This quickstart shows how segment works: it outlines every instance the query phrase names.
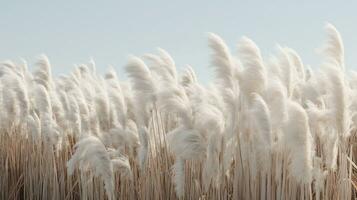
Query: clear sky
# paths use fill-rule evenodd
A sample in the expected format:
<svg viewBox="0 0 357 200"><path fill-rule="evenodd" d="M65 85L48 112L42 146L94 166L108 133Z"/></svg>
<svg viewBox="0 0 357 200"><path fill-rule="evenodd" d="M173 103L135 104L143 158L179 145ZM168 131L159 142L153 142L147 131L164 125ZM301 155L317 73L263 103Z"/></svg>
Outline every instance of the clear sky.
<svg viewBox="0 0 357 200"><path fill-rule="evenodd" d="M210 52L207 45L207 32L214 32L221 36L230 47L232 52L236 54L236 44L240 37L245 35L255 41L262 51L263 57L267 57L276 51L275 45L279 44L293 48L299 53L305 64L316 66L321 62L315 51L325 39L324 24L328 21L335 25L342 35L345 44L347 69L357 69L357 59L355 55L357 51L357 1L327 1L323 0L309 1L276 1L272 0L260 1L195 1L191 0L169 1L165 0L155 1L91 1L87 0L65 1L12 1L0 1L0 60L24 58L28 61L30 65L34 63L37 56L43 53L47 54L52 64L54 74L69 73L74 64L86 63L92 56L96 62L98 71L103 73L110 64L119 72L119 77L124 78L123 69L129 55L142 55L149 52L154 53L157 46L167 50L174 58L179 70L186 64L192 65L202 82L207 82L212 74L209 65L209 56Z"/></svg>

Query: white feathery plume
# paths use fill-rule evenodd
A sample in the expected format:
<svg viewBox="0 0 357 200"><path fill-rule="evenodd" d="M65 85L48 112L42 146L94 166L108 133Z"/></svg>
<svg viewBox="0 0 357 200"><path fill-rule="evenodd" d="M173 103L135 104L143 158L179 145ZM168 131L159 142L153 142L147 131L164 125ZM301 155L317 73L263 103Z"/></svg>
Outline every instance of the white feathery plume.
<svg viewBox="0 0 357 200"><path fill-rule="evenodd" d="M193 121L192 110L191 105L188 98L185 93L184 89L177 85L178 86L171 85L171 87L165 89L158 94L158 102L162 110L168 110L174 113L176 113L181 120L181 125L167 134L167 140L170 148L176 157L174 166L173 167L173 181L175 185L176 193L178 197L182 197L184 189L184 164L185 160L198 159L205 154L206 150L206 142L204 138L200 133L193 129ZM214 124L216 124L214 120L209 121L204 119L203 117L208 117L209 120L213 117L206 116L201 111L202 115L200 115L202 119L206 125L212 122L213 126L211 127L215 128ZM212 130L206 126L204 131ZM200 110L204 109L203 106Z"/></svg>
<svg viewBox="0 0 357 200"><path fill-rule="evenodd" d="M323 129L323 126L327 126L327 123L332 120L330 120L331 113L330 110L328 110L324 108L319 108L317 105L310 101L307 101L306 104L307 105L306 112L307 112L310 126L310 130L313 134L313 135L323 139L328 132Z"/></svg>
<svg viewBox="0 0 357 200"><path fill-rule="evenodd" d="M65 91L69 91L73 89L78 89L78 84L75 80L72 75L64 76L62 76L64 75L60 76L58 80L59 80L61 81L57 81L57 87L64 90Z"/></svg>
<svg viewBox="0 0 357 200"><path fill-rule="evenodd" d="M43 85L39 84L37 84L34 89L35 91L35 98L36 108L39 112L41 118L41 115L47 114L50 116L52 116L52 108L50 98L48 93L46 89Z"/></svg>
<svg viewBox="0 0 357 200"><path fill-rule="evenodd" d="M233 117L233 115L237 115L237 109L238 105L237 105L239 101L239 91L236 91L232 89L225 89L225 91L223 93L223 97L222 97L225 104L225 110L229 111L231 111L227 113L231 114Z"/></svg>
<svg viewBox="0 0 357 200"><path fill-rule="evenodd" d="M52 78L51 70L51 66L49 61L46 55L41 55L38 60L36 64L38 68L37 69L34 73L34 80L39 84L43 85L46 89L47 90L52 87L52 81L51 76Z"/></svg>
<svg viewBox="0 0 357 200"><path fill-rule="evenodd" d="M132 91L128 84L124 82L121 82L122 91L123 97L125 101L127 109L127 118L132 120L138 123L135 117L135 113L134 96Z"/></svg>
<svg viewBox="0 0 357 200"><path fill-rule="evenodd" d="M333 132L335 131L330 131L329 133L325 134L324 143L324 160L327 168L331 170L336 170L337 168L337 163L338 149L338 145L340 141L337 133Z"/></svg>
<svg viewBox="0 0 357 200"><path fill-rule="evenodd" d="M78 80L82 79L81 74L81 73L78 66L76 65L74 65L74 69L73 70L70 74L71 78L79 85L78 83L80 82Z"/></svg>
<svg viewBox="0 0 357 200"><path fill-rule="evenodd" d="M291 58L289 55L288 50L287 48L283 48L279 46L278 47L278 48L280 52L279 61L279 65L281 69L282 73L282 77L281 78L283 83L286 88L288 97L291 98L296 84L295 76L296 74L296 70L294 66Z"/></svg>
<svg viewBox="0 0 357 200"><path fill-rule="evenodd" d="M292 177L299 183L307 184L311 182L312 164L312 136L311 136L308 124L308 118L306 113L304 109L298 104L289 100L288 104L288 119L284 126L283 131L284 129L285 144L289 152L289 157L291 161L289 165L289 171Z"/></svg>
<svg viewBox="0 0 357 200"><path fill-rule="evenodd" d="M279 61L279 57L274 55L269 57L265 64L267 71L267 77L271 78L269 79L280 78L278 79L282 80L282 73L283 73L281 68L280 65ZM268 82L269 84L269 81Z"/></svg>
<svg viewBox="0 0 357 200"><path fill-rule="evenodd" d="M252 129L254 133L255 148L257 152L257 164L261 171L266 172L270 170L271 156L273 141L270 112L268 107L262 97L256 93L252 93L252 100L253 100L251 112L252 125Z"/></svg>
<svg viewBox="0 0 357 200"><path fill-rule="evenodd" d="M139 136L140 144L138 156L140 169L143 169L145 165L147 157L149 145L149 139L150 137L147 129L149 121L149 106L154 106L152 105L156 100L156 85L149 69L144 62L140 59L136 57L131 57L126 67L126 71L128 75L131 80L132 86L135 92L135 99L137 107L135 107L135 117L138 123L139 129Z"/></svg>
<svg viewBox="0 0 357 200"><path fill-rule="evenodd" d="M22 74L19 72L17 67L18 67L15 63L9 60L5 61L0 62L0 76L1 78L7 76L14 78L16 77L20 79L21 80L25 79L24 78L23 74Z"/></svg>
<svg viewBox="0 0 357 200"><path fill-rule="evenodd" d="M290 59L291 63L295 68L295 70L299 76L299 78L301 81L305 81L305 70L304 66L300 57L296 51L290 48L284 48Z"/></svg>
<svg viewBox="0 0 357 200"><path fill-rule="evenodd" d="M349 100L346 88L343 74L341 70L334 67L328 66L324 69L328 78L329 83L330 95L329 94L330 100L328 103L332 104L329 108L333 111L332 119L334 119L337 131L340 136L347 137L350 135L350 119L348 107L349 105Z"/></svg>
<svg viewBox="0 0 357 200"><path fill-rule="evenodd" d="M198 85L197 86L196 93L193 93L190 100L190 106L194 115L192 119L194 123L193 124L194 129L199 132L205 141L202 145L206 145L206 158L204 167L203 172L205 189L207 189L211 182L215 185L219 184L218 180L219 170L219 157L221 150L222 135L224 128L224 119L223 114L221 110L223 106L222 99L218 98L218 93L214 87L208 91L208 90Z"/></svg>
<svg viewBox="0 0 357 200"><path fill-rule="evenodd" d="M1 124L2 122L3 127L8 128L10 128L13 124L14 121L16 121L18 114L18 110L16 104L16 98L14 92L10 88L6 87L2 84L1 83L2 103L1 101L2 110L5 111L4 114L3 118Z"/></svg>
<svg viewBox="0 0 357 200"><path fill-rule="evenodd" d="M159 55L159 56L151 54L145 54L145 58L152 62L151 69L157 73L165 82L172 84L176 84L177 82L177 75L175 63L170 54L163 49L159 48L158 47Z"/></svg>
<svg viewBox="0 0 357 200"><path fill-rule="evenodd" d="M318 104L320 104L322 95L320 91L319 86L317 86L321 83L313 77L312 77L304 84L303 85L301 89L302 97L302 104L305 104L310 101L317 105Z"/></svg>
<svg viewBox="0 0 357 200"><path fill-rule="evenodd" d="M222 112L216 107L211 104L205 102L201 102L201 103L194 105L194 127L202 133L206 133L208 138L211 134L220 134L223 132L224 126L224 118Z"/></svg>
<svg viewBox="0 0 357 200"><path fill-rule="evenodd" d="M98 89L98 94L95 98L95 107L97 114L97 116L101 130L108 130L110 125L109 126L110 112L110 108L108 96L105 90L103 89L99 90Z"/></svg>
<svg viewBox="0 0 357 200"><path fill-rule="evenodd" d="M131 80L132 85L135 91L138 92L142 93L144 95L153 95L153 94L155 90L154 79L153 81L151 73L149 69L146 65L140 58L132 56L133 57L130 57L129 61L125 69L128 74L128 75Z"/></svg>
<svg viewBox="0 0 357 200"><path fill-rule="evenodd" d="M74 85L67 85L71 87L75 85L75 86L80 87L80 81L82 78L80 77L80 73L78 69L76 67L70 74L69 83L71 83Z"/></svg>
<svg viewBox="0 0 357 200"><path fill-rule="evenodd" d="M46 141L53 145L58 145L60 140L59 130L58 129L57 125L53 119L52 117L53 115L50 97L45 87L41 84L37 84L34 89L35 91L35 98L36 108L39 112L39 115L41 123L41 136L44 137L45 141Z"/></svg>
<svg viewBox="0 0 357 200"><path fill-rule="evenodd" d="M77 168L82 171L87 171L89 170L93 172L95 176L100 177L104 181L105 189L109 200L115 199L114 190L114 181L113 166L108 153L107 152L105 147L102 143L97 137L88 135L88 136L84 137L78 142L76 143L75 148L75 152L67 163L68 174L72 175L75 169Z"/></svg>
<svg viewBox="0 0 357 200"><path fill-rule="evenodd" d="M132 174L130 164L128 158L122 155L118 156L118 157L111 160L113 167L114 172L120 172L120 174L124 177L128 177L126 178L132 179Z"/></svg>
<svg viewBox="0 0 357 200"><path fill-rule="evenodd" d="M67 129L66 124L67 126L66 122L64 110L62 103L59 98L59 97L58 93L54 90L50 89L52 90L49 90L50 100L51 100L52 112L53 112L56 123L63 129L65 130Z"/></svg>
<svg viewBox="0 0 357 200"><path fill-rule="evenodd" d="M93 80L97 78L97 75L93 73L92 72L89 66L84 64L82 64L76 67L78 72L79 77L85 79L89 80Z"/></svg>
<svg viewBox="0 0 357 200"><path fill-rule="evenodd" d="M281 128L282 123L286 121L287 117L287 107L286 109L287 96L286 91L280 80L276 78L272 78L271 80L270 78L266 89L263 94L264 99L268 107L271 111L270 113L272 128L275 134L278 129ZM275 139L279 139L277 135L275 135Z"/></svg>
<svg viewBox="0 0 357 200"><path fill-rule="evenodd" d="M104 78L108 80L112 79L113 80L118 80L118 78L117 74L112 66L109 66L109 68L107 72L105 73Z"/></svg>
<svg viewBox="0 0 357 200"><path fill-rule="evenodd" d="M29 113L30 106L28 94L27 89L23 80L18 76L13 73L7 73L2 75L1 78L1 83L5 86L3 90L11 90L14 94L18 104L17 105L20 111L19 116L20 120L22 120L26 118L26 117ZM10 98L12 96L6 96L6 98Z"/></svg>
<svg viewBox="0 0 357 200"><path fill-rule="evenodd" d="M138 134L137 136L136 130L135 132L136 127L132 127L130 128L134 130L127 129L123 129L120 124L119 126L116 127L111 129L110 129L108 133L104 134L104 136L107 141L104 143L109 144L115 148L123 148L126 146L130 147L134 147L138 145L139 141Z"/></svg>
<svg viewBox="0 0 357 200"><path fill-rule="evenodd" d="M236 151L235 146L236 148L236 136L238 136L237 132L238 128L238 123L236 123L237 120L239 115L239 111L240 95L239 91L235 91L232 89L226 89L223 93L223 97L222 97L225 104L225 108L221 110L222 112L227 113L225 124L225 129L223 134L223 138L225 146L223 148L223 169L224 173L228 174L228 170L233 159L234 152Z"/></svg>
<svg viewBox="0 0 357 200"><path fill-rule="evenodd" d="M220 111L222 112L222 114L226 112L226 107L225 102L224 95L221 94L221 88L214 84L211 84L206 87L206 92L205 99L207 102L208 103L215 107ZM223 91L226 92L226 90ZM225 114L224 116L226 116Z"/></svg>
<svg viewBox="0 0 357 200"><path fill-rule="evenodd" d="M116 111L116 115L118 118L120 124L125 128L126 125L128 108L126 104L125 99L121 86L119 82L115 77L117 77L115 72L113 70L111 73L112 75L113 73L112 78L107 77L106 81L107 85L108 95L109 99L114 105Z"/></svg>
<svg viewBox="0 0 357 200"><path fill-rule="evenodd" d="M21 78L22 79L24 79L24 75L18 65L17 65L13 62L9 60L7 61L1 62L0 76L4 75L2 74L7 74L12 73L17 76Z"/></svg>
<svg viewBox="0 0 357 200"><path fill-rule="evenodd" d="M140 125L143 125L147 126L148 122L148 106L155 101L156 91L156 86L153 78L149 69L144 62L140 59L136 57L131 57L126 67L126 71L128 75L131 80L132 86L135 92L135 99L138 106L136 109L136 116L138 121Z"/></svg>
<svg viewBox="0 0 357 200"><path fill-rule="evenodd" d="M129 138L131 144L135 145L136 147L139 141L138 140L138 129L137 125L132 119L128 119L126 128L127 134L128 134L132 135L127 137Z"/></svg>
<svg viewBox="0 0 357 200"><path fill-rule="evenodd" d="M333 125L333 114L332 110L325 109L323 104L322 108L318 108L316 105L311 102L307 102L307 107L308 105L307 111L309 118L310 129L313 135L319 139L322 146L323 159L327 168L330 170L335 170L337 166L337 160L338 146L339 140L338 135L334 128L330 128L335 125Z"/></svg>
<svg viewBox="0 0 357 200"><path fill-rule="evenodd" d="M108 153L111 159L111 162L113 166L113 172L119 172L122 177L132 180L133 176L131 169L130 163L128 157L121 153L120 150L108 149Z"/></svg>
<svg viewBox="0 0 357 200"><path fill-rule="evenodd" d="M40 120L35 112L33 112L32 115L28 115L27 118L27 127L29 131L32 141L40 141L41 137L41 125Z"/></svg>
<svg viewBox="0 0 357 200"><path fill-rule="evenodd" d="M262 59L261 54L259 49L253 41L246 37L242 37L238 45L239 57L244 67L243 71L240 73L238 75L240 81L239 83L243 92L248 96L253 92L261 94L261 92L265 89L266 81L266 71Z"/></svg>
<svg viewBox="0 0 357 200"><path fill-rule="evenodd" d="M94 104L90 104L89 107L89 125L90 131L93 135L100 136L98 135L102 134L99 120L98 121L98 116L97 112L96 107ZM105 133L106 131L107 130L102 131Z"/></svg>
<svg viewBox="0 0 357 200"><path fill-rule="evenodd" d="M58 92L59 100L61 103L63 108L63 112L64 112L66 116L71 114L70 111L71 113L70 109L70 105L68 96L69 96L65 91L64 89L59 89Z"/></svg>
<svg viewBox="0 0 357 200"><path fill-rule="evenodd" d="M145 165L147 161L147 157L149 145L149 133L147 129L148 128L143 127L139 127L138 132L140 144L138 152L138 156L139 164L140 169L144 169Z"/></svg>
<svg viewBox="0 0 357 200"><path fill-rule="evenodd" d="M162 61L164 62L167 69L167 70L171 76L173 80L175 80L177 79L177 75L175 63L173 59L169 53L163 49L162 48L158 48L159 54Z"/></svg>
<svg viewBox="0 0 357 200"><path fill-rule="evenodd" d="M16 94L18 101L21 113L20 114L20 119L24 118L25 117L29 114L30 104L27 89L23 82L21 81L22 82L18 82L17 87L14 88L14 90Z"/></svg>
<svg viewBox="0 0 357 200"><path fill-rule="evenodd" d="M214 68L216 76L217 82L224 88L233 88L234 81L233 79L233 75L234 67L231 54L228 47L227 46L221 37L213 33L209 33L208 39L209 45L213 52L211 58L212 56L211 61L212 65Z"/></svg>
<svg viewBox="0 0 357 200"><path fill-rule="evenodd" d="M87 103L95 104L95 97L97 97L96 92L101 92L101 89L97 82L91 79L93 78L89 77L86 77L88 78L81 78L77 80L78 82L78 86L80 90L81 90L84 97Z"/></svg>
<svg viewBox="0 0 357 200"><path fill-rule="evenodd" d="M76 137L81 135L81 129L82 131L81 122L81 118L80 111L76 98L71 95L69 96L68 96L70 112L68 112L67 117L68 120L71 125L72 130L74 134Z"/></svg>
<svg viewBox="0 0 357 200"><path fill-rule="evenodd" d="M177 114L184 126L188 128L192 128L192 122L193 120L192 111L188 97L186 95L185 91L179 86L169 86L163 90L158 93L158 104L160 108L160 109L169 111Z"/></svg>
<svg viewBox="0 0 357 200"><path fill-rule="evenodd" d="M344 45L340 34L336 28L331 24L327 23L325 27L326 32L328 37L327 41L323 49L323 51L327 58L327 62L337 66L344 71L345 68L344 63Z"/></svg>
<svg viewBox="0 0 357 200"><path fill-rule="evenodd" d="M79 89L76 89L69 93L68 96L70 96L70 95L76 98L76 101L78 105L80 113L81 123L81 132L84 133L88 133L90 130L90 104L87 103L82 93Z"/></svg>
<svg viewBox="0 0 357 200"><path fill-rule="evenodd" d="M209 102L203 102L200 104L194 106L194 110L195 116L194 115L195 123L195 129L200 131L201 134L206 138L207 142L206 158L204 167L203 172L204 174L203 179L204 184L206 191L209 187L211 182L214 186L219 186L219 175L220 165L219 158L222 148L224 126L225 126L223 113L219 108L218 101L221 101L214 97L218 94L215 92L207 92L207 96L202 96L203 99ZM208 101L210 99L212 101Z"/></svg>
<svg viewBox="0 0 357 200"><path fill-rule="evenodd" d="M198 159L204 157L206 150L206 141L198 131L192 129L188 129L184 127L178 127L167 134L167 140L171 150L177 157L181 157L182 159L187 160Z"/></svg>
<svg viewBox="0 0 357 200"><path fill-rule="evenodd" d="M181 84L183 87L187 87L192 84L197 83L197 78L195 73L192 67L188 65L187 64L186 68L183 73L181 77Z"/></svg>

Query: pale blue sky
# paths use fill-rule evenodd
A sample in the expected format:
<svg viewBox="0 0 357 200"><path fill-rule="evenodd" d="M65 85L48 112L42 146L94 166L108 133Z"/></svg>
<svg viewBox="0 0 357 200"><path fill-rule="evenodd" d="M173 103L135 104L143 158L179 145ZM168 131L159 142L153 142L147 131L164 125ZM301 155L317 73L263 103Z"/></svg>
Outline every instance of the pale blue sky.
<svg viewBox="0 0 357 200"><path fill-rule="evenodd" d="M236 53L236 44L241 36L245 35L254 40L261 49L264 57L274 53L276 43L295 49L301 56L305 64L318 65L320 59L315 53L315 49L320 46L325 39L324 26L326 21L333 23L342 34L345 44L347 68L356 69L357 58L355 54L357 50L357 1L340 1L330 2L321 0L311 1L207 1L192 1L184 0L173 2L163 0L159 1L67 1L14 1L0 2L0 60L24 58L32 65L39 54L44 53L48 55L52 64L54 74L68 73L72 69L74 64L85 63L92 56L96 62L98 70L102 73L106 70L108 65L113 65L123 80L124 76L123 71L128 55L141 55L148 52L154 53L157 46L165 49L172 55L181 70L186 63L192 65L201 80L205 82L210 79L209 56L210 52L207 46L206 32L213 32L219 34L228 44L231 48L232 52Z"/></svg>

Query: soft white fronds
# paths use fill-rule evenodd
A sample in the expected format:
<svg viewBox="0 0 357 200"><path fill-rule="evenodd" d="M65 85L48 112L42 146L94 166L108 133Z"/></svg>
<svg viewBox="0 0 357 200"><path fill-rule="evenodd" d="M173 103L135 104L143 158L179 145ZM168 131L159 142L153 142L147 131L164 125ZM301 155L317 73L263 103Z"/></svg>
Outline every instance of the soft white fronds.
<svg viewBox="0 0 357 200"><path fill-rule="evenodd" d="M258 165L262 171L266 172L270 170L271 154L272 150L273 140L271 122L270 112L268 107L262 97L255 93L253 93L252 96L253 101L252 106L253 106L251 111L252 117L251 115L252 121L252 129L254 133L255 143L256 145Z"/></svg>
<svg viewBox="0 0 357 200"><path fill-rule="evenodd" d="M338 147L339 141L340 141L338 136L337 133L331 132L330 133L325 135L327 137L325 138L324 139L324 160L327 168L331 170L335 170L337 169Z"/></svg>
<svg viewBox="0 0 357 200"><path fill-rule="evenodd" d="M213 52L211 58L211 62L215 72L216 78L219 84L220 84L225 88L233 88L233 73L234 67L229 49L221 37L213 33L210 33L208 39L209 45Z"/></svg>
<svg viewBox="0 0 357 200"><path fill-rule="evenodd" d="M40 121L36 113L33 113L32 117L31 115L28 115L27 118L27 127L29 131L31 137L33 141L40 141L41 137L41 126Z"/></svg>
<svg viewBox="0 0 357 200"><path fill-rule="evenodd" d="M175 63L173 59L169 53L163 49L162 48L158 48L159 54L161 59L165 64L165 66L167 70L172 78L172 80L177 80L177 75Z"/></svg>
<svg viewBox="0 0 357 200"><path fill-rule="evenodd" d="M341 70L337 68L331 67L327 67L325 68L329 83L330 95L330 101L328 102L331 106L330 107L333 113L333 117L335 120L336 129L337 129L339 135L344 137L348 137L350 134L350 121L348 108L349 104L349 101L347 93L345 84L344 77Z"/></svg>
<svg viewBox="0 0 357 200"><path fill-rule="evenodd" d="M166 88L158 94L158 104L160 107L160 109L169 111L173 113L176 113L186 127L192 127L192 111L191 109L189 100L185 93L184 89L178 86L172 86Z"/></svg>
<svg viewBox="0 0 357 200"><path fill-rule="evenodd" d="M188 86L197 82L197 78L195 73L192 67L191 66L187 66L182 75L181 80L181 85L185 86L183 87L188 87Z"/></svg>
<svg viewBox="0 0 357 200"><path fill-rule="evenodd" d="M71 125L72 130L75 136L77 136L81 134L82 127L81 126L81 118L79 106L75 98L76 97L70 96L68 97L69 101L69 106L70 112L68 112L67 117Z"/></svg>
<svg viewBox="0 0 357 200"><path fill-rule="evenodd" d="M216 107L211 104L206 103L202 101L199 105L195 105L194 111L195 115L195 123L194 125L197 130L200 130L201 133L217 134L221 134L223 132L224 124L224 118L222 112Z"/></svg>
<svg viewBox="0 0 357 200"><path fill-rule="evenodd" d="M181 158L185 160L195 159L199 159L203 156L205 155L206 149L206 142L199 132L196 131L191 129L187 129L182 127L179 127L167 134L167 137L168 143L172 151L176 155Z"/></svg>
<svg viewBox="0 0 357 200"><path fill-rule="evenodd" d="M75 152L67 164L67 167L69 175L73 174L74 170L77 168L82 171L89 171L89 170L93 172L95 176L100 177L104 181L106 193L107 193L108 199L115 199L114 194L114 183L113 168L112 163L108 154L105 147L97 137L88 135L82 138L75 146Z"/></svg>
<svg viewBox="0 0 357 200"><path fill-rule="evenodd" d="M290 58L288 49L280 47L278 47L280 52L279 61L279 65L281 69L282 73L282 77L281 78L286 88L288 97L291 98L296 84L296 70L293 64L291 57Z"/></svg>
<svg viewBox="0 0 357 200"><path fill-rule="evenodd" d="M176 67L174 61L168 52L160 48L158 48L159 54L158 56L153 54L145 54L145 58L150 61L151 61L152 65L150 65L150 68L155 72L156 72L159 77L166 83L163 84L176 84L177 82L177 76Z"/></svg>
<svg viewBox="0 0 357 200"><path fill-rule="evenodd" d="M304 109L298 104L289 100L288 105L288 116L289 116L284 128L285 143L287 148L289 151L289 157L291 161L289 165L290 171L291 176L299 183L311 183L312 161L312 139L309 128L308 123L308 118L306 113Z"/></svg>
<svg viewBox="0 0 357 200"><path fill-rule="evenodd" d="M52 108L49 95L47 91L44 86L40 85L37 85L35 88L35 96L36 108L39 110L40 114L40 115L47 114L51 116L52 116Z"/></svg>
<svg viewBox="0 0 357 200"><path fill-rule="evenodd" d="M271 119L272 127L275 131L279 129L284 121L286 121L287 117L287 110L286 106L287 96L286 91L280 80L276 79L270 79L266 89L263 95L264 99L266 102L269 108L270 111L271 109L271 115L270 113Z"/></svg>
<svg viewBox="0 0 357 200"><path fill-rule="evenodd" d="M142 170L145 167L147 159L149 144L149 134L147 129L143 127L140 127L138 131L139 135L140 143L138 154L139 165Z"/></svg>
<svg viewBox="0 0 357 200"><path fill-rule="evenodd" d="M119 172L123 178L124 177L130 179L132 179L132 174L131 167L129 161L129 159L125 156L124 155L119 153L120 154L116 154L114 159L111 159L111 160L113 167L113 172Z"/></svg>
<svg viewBox="0 0 357 200"><path fill-rule="evenodd" d="M300 57L296 51L290 48L285 48L286 52L287 52L292 64L295 68L296 72L297 72L299 77L298 77L301 81L305 81L305 70L304 66Z"/></svg>
<svg viewBox="0 0 357 200"><path fill-rule="evenodd" d="M325 27L326 32L328 37L324 48L324 52L327 57L327 61L334 65L336 65L343 70L344 70L345 66L344 65L344 45L340 34L336 28L331 24L327 23Z"/></svg>
<svg viewBox="0 0 357 200"><path fill-rule="evenodd" d="M155 90L154 81L152 78L151 73L149 69L146 65L140 58L136 57L132 56L134 57L130 57L129 61L125 69L128 74L128 75L131 80L131 82L135 91L142 93L142 94L151 95L153 94Z"/></svg>
<svg viewBox="0 0 357 200"><path fill-rule="evenodd" d="M46 55L40 55L37 64L38 68L34 73L34 79L38 84L42 84L48 91L51 86L52 88L52 79L51 66L49 61Z"/></svg>
<svg viewBox="0 0 357 200"><path fill-rule="evenodd" d="M135 109L136 117L140 124L147 126L149 117L148 114L149 110L148 106L155 101L156 93L156 86L150 71L149 69L142 60L136 57L131 57L127 66L126 65L126 70L130 79L131 79L132 86L135 92L136 102L138 106Z"/></svg>
<svg viewBox="0 0 357 200"><path fill-rule="evenodd" d="M244 69L239 75L240 81L239 83L241 87L243 92L248 95L254 92L260 94L265 89L266 81L266 71L262 59L261 54L259 49L254 42L246 37L243 37L238 44L239 56L244 67Z"/></svg>

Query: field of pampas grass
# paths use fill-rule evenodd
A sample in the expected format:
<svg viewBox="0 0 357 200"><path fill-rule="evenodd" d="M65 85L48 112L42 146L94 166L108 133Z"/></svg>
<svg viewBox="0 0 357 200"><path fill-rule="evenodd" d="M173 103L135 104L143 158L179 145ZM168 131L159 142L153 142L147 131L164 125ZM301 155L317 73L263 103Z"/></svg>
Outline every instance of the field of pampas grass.
<svg viewBox="0 0 357 200"><path fill-rule="evenodd" d="M212 33L208 35L208 46L211 50L211 69L216 75L210 84L200 84L193 69L189 66L181 73L177 72L174 60L169 53L159 48L157 53L130 57L125 68L128 81L120 81L112 68L104 76L98 75L94 62L76 66L70 74L61 76L52 76L49 59L44 55L39 58L32 72L28 70L26 62L17 63L8 60L0 64L0 199L45 199L62 200L85 199L95 200L104 199L156 199L160 200L173 199L266 199L270 200L301 199L337 199L344 200L356 198L357 172L355 147L357 124L357 72L351 72L344 62L344 49L342 37L333 25L327 23L325 30L327 34L325 42L321 48L321 66L306 67L297 52L287 47L278 47L274 55L267 59L262 56L257 44L247 37L242 37L237 44L238 52L234 55L220 36Z"/></svg>

